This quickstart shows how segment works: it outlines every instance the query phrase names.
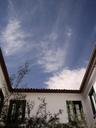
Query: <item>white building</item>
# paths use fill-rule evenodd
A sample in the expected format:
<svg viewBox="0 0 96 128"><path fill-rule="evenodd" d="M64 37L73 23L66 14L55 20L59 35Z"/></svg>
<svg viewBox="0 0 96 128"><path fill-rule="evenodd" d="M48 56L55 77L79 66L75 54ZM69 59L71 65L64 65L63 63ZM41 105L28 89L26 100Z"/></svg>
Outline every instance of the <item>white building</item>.
<svg viewBox="0 0 96 128"><path fill-rule="evenodd" d="M80 87L80 90L71 90L47 89L34 89L30 88L30 89L25 88L21 89L12 88L9 78L7 70L2 53L1 49L0 52L0 98L1 96L0 105L0 112L2 111L4 100L5 97L10 95L9 102L8 100L9 108L8 113L12 113L12 110L14 106L15 103L15 106L18 102L20 106L22 104L20 103L26 104L26 101L31 102L29 101L34 101L35 103L35 107L32 114L34 114L35 113L37 108L36 108L39 104L40 100L39 102L38 97L43 98L45 98L47 103L47 110L53 113L59 112L57 111L60 109L64 110L63 111L62 115L60 115L60 120L62 123L66 123L73 119L72 118L72 117L77 115L78 118L80 118L81 109L83 109L84 116L88 126L88 128L92 128L94 124L95 120L96 112L96 98L95 89L96 69L95 64L96 66L96 48L95 48L92 55L90 59L90 61ZM23 105L22 108L23 114L21 111L21 117L24 117L24 113L26 105ZM71 106L73 103L74 107L74 111L72 106ZM21 98L19 94L22 94L22 98ZM19 103L19 100L22 101ZM71 101L72 104L71 105L70 102ZM11 103L11 108L10 106ZM12 117L7 117L10 118ZM18 107L17 108L18 110Z"/></svg>

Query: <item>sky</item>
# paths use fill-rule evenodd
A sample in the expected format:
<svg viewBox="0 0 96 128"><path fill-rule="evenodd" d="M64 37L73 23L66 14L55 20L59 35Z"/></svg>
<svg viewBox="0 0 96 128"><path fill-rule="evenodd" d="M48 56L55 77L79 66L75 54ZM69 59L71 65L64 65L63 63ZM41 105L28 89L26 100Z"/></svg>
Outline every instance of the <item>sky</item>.
<svg viewBox="0 0 96 128"><path fill-rule="evenodd" d="M60 89L79 89L91 55L93 49L95 45L96 35L96 0L0 0L0 46L2 49L6 65L8 70L9 76L17 72L19 67L23 65L27 62L29 63L30 72L26 76L20 86L20 88L37 88Z"/></svg>

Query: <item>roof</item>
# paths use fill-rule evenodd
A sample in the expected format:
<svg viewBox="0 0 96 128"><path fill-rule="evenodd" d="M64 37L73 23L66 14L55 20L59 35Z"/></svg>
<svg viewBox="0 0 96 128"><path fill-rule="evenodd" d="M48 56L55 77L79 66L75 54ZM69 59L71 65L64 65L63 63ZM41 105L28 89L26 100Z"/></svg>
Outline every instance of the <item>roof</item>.
<svg viewBox="0 0 96 128"><path fill-rule="evenodd" d="M90 77L92 73L94 67L96 63L96 48L94 48L93 52L88 65L87 68L87 70L86 71L80 87L80 90L73 90L59 89L44 89L30 88L12 88L8 73L8 72L3 56L1 48L0 50L0 63L3 73L5 77L6 82L8 87L8 90L11 92L29 92L44 93L81 93L84 89L84 88Z"/></svg>

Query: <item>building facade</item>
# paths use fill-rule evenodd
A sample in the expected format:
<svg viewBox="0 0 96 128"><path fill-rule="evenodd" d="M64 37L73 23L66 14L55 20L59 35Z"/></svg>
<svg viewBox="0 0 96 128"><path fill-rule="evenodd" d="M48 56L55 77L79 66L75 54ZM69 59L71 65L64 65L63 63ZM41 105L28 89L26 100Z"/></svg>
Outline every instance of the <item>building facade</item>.
<svg viewBox="0 0 96 128"><path fill-rule="evenodd" d="M6 109L8 123L9 122L14 124L18 120L20 124L21 124L28 115L26 114L27 112L27 103L35 104L33 109L32 110L31 115L35 115L39 105L41 101L39 100L44 98L47 104L47 111L53 113L58 113L59 110L62 109L62 113L60 116L60 122L65 124L75 119L73 118L75 117L79 119L77 120L82 120L82 113L88 127L89 128L90 128L94 127L95 123L96 111L96 94L95 90L96 86L95 87L96 81L96 48L94 48L93 52L85 74L80 87L80 90L72 90L46 89L37 89L29 88L31 89L25 88L12 88L7 70L2 53L1 49L0 52L0 111L1 117L0 115L0 120L2 127L5 125L1 118L2 116L2 111L4 111L4 105L7 106L8 112Z"/></svg>

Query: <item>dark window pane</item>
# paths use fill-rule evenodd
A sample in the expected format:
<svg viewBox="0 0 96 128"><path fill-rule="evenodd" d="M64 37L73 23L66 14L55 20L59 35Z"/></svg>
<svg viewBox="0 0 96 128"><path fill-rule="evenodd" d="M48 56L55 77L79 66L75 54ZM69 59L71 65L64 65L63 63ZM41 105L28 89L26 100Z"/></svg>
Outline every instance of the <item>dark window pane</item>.
<svg viewBox="0 0 96 128"><path fill-rule="evenodd" d="M25 115L25 111L26 101L24 100L11 100L10 103L8 115L8 122L14 123L12 122L17 123L22 123L24 120Z"/></svg>
<svg viewBox="0 0 96 128"><path fill-rule="evenodd" d="M90 99L92 107L93 113L94 115L96 112L96 94L93 88L93 86L89 94Z"/></svg>
<svg viewBox="0 0 96 128"><path fill-rule="evenodd" d="M82 114L83 110L82 112L82 106L81 101L67 101L67 107L68 113L69 121L75 121L73 120L77 119L81 121L82 119Z"/></svg>
<svg viewBox="0 0 96 128"><path fill-rule="evenodd" d="M1 89L0 91L0 114L3 106L4 98L2 91Z"/></svg>

